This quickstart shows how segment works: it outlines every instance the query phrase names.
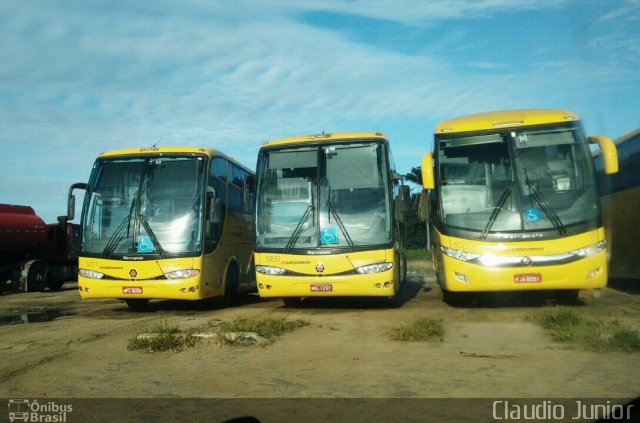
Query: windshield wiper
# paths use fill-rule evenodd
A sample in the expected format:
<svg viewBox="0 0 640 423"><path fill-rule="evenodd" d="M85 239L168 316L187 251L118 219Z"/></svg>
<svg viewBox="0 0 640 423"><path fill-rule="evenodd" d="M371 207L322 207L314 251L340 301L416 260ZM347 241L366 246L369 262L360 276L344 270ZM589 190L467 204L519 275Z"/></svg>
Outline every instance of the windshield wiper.
<svg viewBox="0 0 640 423"><path fill-rule="evenodd" d="M482 233L480 238L483 239L487 238L488 233L495 222L498 216L511 193L511 188L507 187L503 192L500 198L498 203L492 212L488 221Z"/></svg>
<svg viewBox="0 0 640 423"><path fill-rule="evenodd" d="M339 215L336 210L334 205L330 199L327 200L327 205L331 214L333 214L334 218L345 238L350 247L352 248L356 247L350 236L348 232Z"/></svg>
<svg viewBox="0 0 640 423"><path fill-rule="evenodd" d="M138 217L143 226L150 238L153 244L156 249L160 254L162 258L166 258L166 254L164 250L152 229L148 221L144 215L139 215Z"/></svg>
<svg viewBox="0 0 640 423"><path fill-rule="evenodd" d="M112 253L119 244L122 239L129 236L131 220L131 217L135 203L135 200L133 200L128 214L119 225L114 232L110 237L107 242L103 251L103 256L106 257ZM126 236L124 233L126 227Z"/></svg>
<svg viewBox="0 0 640 423"><path fill-rule="evenodd" d="M289 252L296 242L303 230L304 225L310 217L314 208L311 204L309 204L294 230L285 247L285 252Z"/></svg>
<svg viewBox="0 0 640 423"><path fill-rule="evenodd" d="M527 171L528 170L524 169L525 173L525 180L527 185L531 192L534 199L547 216L554 226L560 233L563 237L568 235L565 225L564 225L559 217L552 208L548 201L538 191L530 182Z"/></svg>

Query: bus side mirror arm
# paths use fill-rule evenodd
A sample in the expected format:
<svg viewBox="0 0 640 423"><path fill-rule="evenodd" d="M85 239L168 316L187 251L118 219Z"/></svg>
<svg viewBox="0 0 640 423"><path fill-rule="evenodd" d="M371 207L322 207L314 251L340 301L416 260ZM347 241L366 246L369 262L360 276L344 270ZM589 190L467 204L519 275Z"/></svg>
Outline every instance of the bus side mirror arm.
<svg viewBox="0 0 640 423"><path fill-rule="evenodd" d="M68 195L67 204L67 212L66 216L60 216L58 219L59 223L63 220L70 221L74 219L75 215L75 196L72 192L76 189L81 189L86 191L88 184L86 183L75 183L70 186Z"/></svg>
<svg viewBox="0 0 640 423"><path fill-rule="evenodd" d="M618 173L618 159L617 150L615 145L609 138L599 135L591 136L587 138L590 144L598 144L600 148L603 161L604 173L609 174Z"/></svg>
<svg viewBox="0 0 640 423"><path fill-rule="evenodd" d="M433 163L433 155L430 151L430 153L425 154L422 160L421 167L422 179L423 189L428 190L435 188L434 176Z"/></svg>

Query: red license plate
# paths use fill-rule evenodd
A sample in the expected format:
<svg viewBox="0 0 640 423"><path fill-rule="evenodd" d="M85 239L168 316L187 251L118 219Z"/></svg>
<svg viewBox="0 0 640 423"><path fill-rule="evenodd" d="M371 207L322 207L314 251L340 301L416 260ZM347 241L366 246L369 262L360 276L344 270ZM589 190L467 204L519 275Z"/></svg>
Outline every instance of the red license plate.
<svg viewBox="0 0 640 423"><path fill-rule="evenodd" d="M123 294L143 294L143 288L141 287L122 287L122 290Z"/></svg>
<svg viewBox="0 0 640 423"><path fill-rule="evenodd" d="M517 283L540 283L542 280L541 274L536 273L534 274L518 274L514 275L514 282Z"/></svg>
<svg viewBox="0 0 640 423"><path fill-rule="evenodd" d="M329 292L333 291L333 287L332 284L311 284L310 287L310 291L313 292Z"/></svg>

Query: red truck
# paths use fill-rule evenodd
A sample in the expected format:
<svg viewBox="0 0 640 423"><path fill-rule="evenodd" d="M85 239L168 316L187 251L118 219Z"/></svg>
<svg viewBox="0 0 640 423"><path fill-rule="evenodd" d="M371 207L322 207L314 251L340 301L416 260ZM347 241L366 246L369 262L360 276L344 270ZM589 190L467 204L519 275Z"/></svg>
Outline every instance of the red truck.
<svg viewBox="0 0 640 423"><path fill-rule="evenodd" d="M35 212L32 207L19 205L0 204L0 291L10 290L29 291L41 291L48 287L52 290L60 289L65 281L74 280L77 276L78 254L80 243L80 230L79 225L68 222L66 216L58 217L58 223L46 224Z"/></svg>

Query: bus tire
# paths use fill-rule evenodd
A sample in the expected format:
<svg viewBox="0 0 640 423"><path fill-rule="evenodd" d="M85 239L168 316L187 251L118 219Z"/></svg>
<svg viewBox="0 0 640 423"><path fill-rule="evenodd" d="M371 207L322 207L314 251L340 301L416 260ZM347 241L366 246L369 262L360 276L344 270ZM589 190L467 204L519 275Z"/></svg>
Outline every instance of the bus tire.
<svg viewBox="0 0 640 423"><path fill-rule="evenodd" d="M399 279L399 283L400 287L406 280L407 276L407 257L405 253L400 254L400 261L399 259L400 265Z"/></svg>
<svg viewBox="0 0 640 423"><path fill-rule="evenodd" d="M283 297L282 299L285 306L285 307L290 308L296 308L301 306L302 301L300 297Z"/></svg>
<svg viewBox="0 0 640 423"><path fill-rule="evenodd" d="M237 264L234 262L232 262L227 270L225 281L224 292L223 296L226 303L230 303L235 296L237 295L239 287L239 273Z"/></svg>
<svg viewBox="0 0 640 423"><path fill-rule="evenodd" d="M148 310L148 307L149 299L127 299L125 300L129 308L134 311L140 312Z"/></svg>
<svg viewBox="0 0 640 423"><path fill-rule="evenodd" d="M562 304L574 304L578 303L579 295L579 289L570 289L566 290L557 290L553 293L557 301Z"/></svg>

